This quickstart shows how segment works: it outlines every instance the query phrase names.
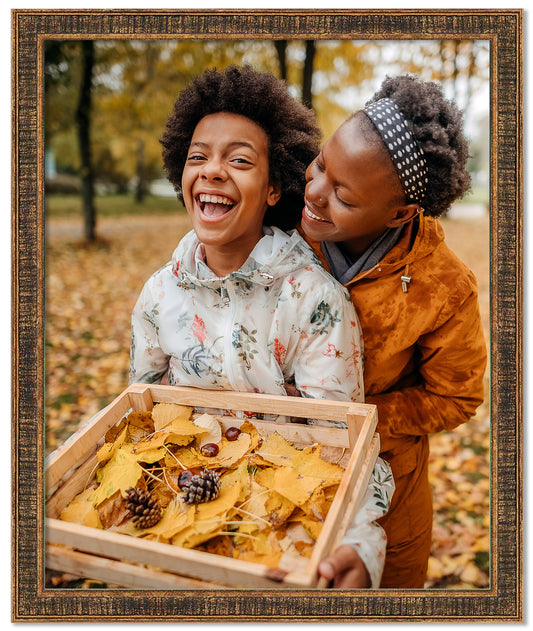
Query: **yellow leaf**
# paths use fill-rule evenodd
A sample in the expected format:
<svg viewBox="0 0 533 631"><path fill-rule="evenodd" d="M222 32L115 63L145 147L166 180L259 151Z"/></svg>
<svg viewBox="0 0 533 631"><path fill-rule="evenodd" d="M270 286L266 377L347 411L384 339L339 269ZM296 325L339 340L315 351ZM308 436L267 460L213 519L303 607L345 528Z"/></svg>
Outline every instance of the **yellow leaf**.
<svg viewBox="0 0 533 631"><path fill-rule="evenodd" d="M298 455L299 451L295 448L287 441L283 437L276 433L272 433L264 441L260 448L255 451L265 460L278 466L286 466L291 464L292 459Z"/></svg>
<svg viewBox="0 0 533 631"><path fill-rule="evenodd" d="M146 450L136 451L134 452L136 457L137 462L140 462L148 464L152 464L157 462L165 458L168 452L164 447L155 448Z"/></svg>
<svg viewBox="0 0 533 631"><path fill-rule="evenodd" d="M117 450L124 444L128 431L128 427L126 424L118 435L113 442L107 442L98 450L97 457L98 462L104 462L110 459Z"/></svg>
<svg viewBox="0 0 533 631"><path fill-rule="evenodd" d="M100 484L90 497L96 506L119 490L124 493L127 488L131 487L135 487L140 477L142 476L143 470L136 461L136 456L131 453L131 447L125 448L121 447L114 454L107 464L102 468L97 471L97 480Z"/></svg>
<svg viewBox="0 0 533 631"><path fill-rule="evenodd" d="M144 529L134 529L136 536L140 536L166 543L170 541L176 534L190 526L194 521L194 507L186 504L180 497L176 497L166 508L160 521L150 528Z"/></svg>
<svg viewBox="0 0 533 631"><path fill-rule="evenodd" d="M307 502L316 488L320 481L315 478L302 476L296 471L290 467L281 467L275 471L274 478L274 489L280 494L287 498L297 506L301 506Z"/></svg>
<svg viewBox="0 0 533 631"><path fill-rule="evenodd" d="M250 421L246 420L241 424L240 429L241 431L250 435L250 451L255 450L262 441L262 437L259 433L254 425Z"/></svg>
<svg viewBox="0 0 533 631"><path fill-rule="evenodd" d="M220 447L219 452L215 458L219 466L224 467L231 467L242 459L249 450L251 443L251 436L247 433L241 433L235 441L229 441L223 437Z"/></svg>
<svg viewBox="0 0 533 631"><path fill-rule="evenodd" d="M322 522L326 517L330 507L330 502L327 500L322 487L318 486L314 490L309 500L299 507L306 513L318 521Z"/></svg>
<svg viewBox="0 0 533 631"><path fill-rule="evenodd" d="M291 461L290 466L300 473L303 476L319 478L323 481L322 484L323 487L339 483L344 474L344 469L338 465L325 461L320 458L320 451L312 448L307 448L302 451L298 451Z"/></svg>
<svg viewBox="0 0 533 631"><path fill-rule="evenodd" d="M164 428L176 419L183 420L189 420L194 408L189 406L184 406L176 404L166 403L161 403L153 405L152 416L155 431L157 431Z"/></svg>
<svg viewBox="0 0 533 631"><path fill-rule="evenodd" d="M189 444L196 436L206 433L207 429L194 425L193 421L176 418L172 421L163 429L158 431L149 439L137 444L134 448L135 453L141 453L141 452L159 448L165 444L170 443L181 446Z"/></svg>
<svg viewBox="0 0 533 631"><path fill-rule="evenodd" d="M60 515L60 519L67 522L81 524L87 526L101 529L102 527L98 514L94 507L91 497L94 489L88 488L74 498L67 507L63 509Z"/></svg>
<svg viewBox="0 0 533 631"><path fill-rule="evenodd" d="M317 540L319 536L323 526L323 522L319 522L305 515L301 515L296 519L302 525L306 532L313 540ZM292 522L292 516L291 519Z"/></svg>
<svg viewBox="0 0 533 631"><path fill-rule="evenodd" d="M113 442L121 431L125 425L127 428L127 435L124 442L136 443L152 433L154 429L151 412L146 411L140 412L130 412L119 424L108 431L105 437L106 442Z"/></svg>

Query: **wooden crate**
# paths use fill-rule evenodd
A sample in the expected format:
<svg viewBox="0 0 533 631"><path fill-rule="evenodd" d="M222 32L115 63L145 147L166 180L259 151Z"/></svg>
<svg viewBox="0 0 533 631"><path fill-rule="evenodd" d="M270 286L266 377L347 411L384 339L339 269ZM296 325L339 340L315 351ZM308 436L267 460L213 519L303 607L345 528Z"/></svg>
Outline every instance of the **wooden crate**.
<svg viewBox="0 0 533 631"><path fill-rule="evenodd" d="M217 588L221 587L274 588L286 587L303 588L326 586L316 573L319 562L338 545L362 500L379 451L379 436L375 434L377 415L375 406L370 405L300 398L154 385L132 384L111 404L49 457L46 468L46 565L49 569L58 570L124 587L141 588ZM152 410L154 403L175 403L189 406L240 411L251 411L288 417L298 417L347 422L347 429L254 419L253 424L262 435L278 432L298 448L318 443L344 457L343 464L345 471L319 536L304 570L292 571L274 570L263 565L157 542L139 539L114 532L92 528L59 520L60 513L94 476L97 460L96 453L107 431L114 426L130 411ZM241 424L242 419L218 417L225 427Z"/></svg>

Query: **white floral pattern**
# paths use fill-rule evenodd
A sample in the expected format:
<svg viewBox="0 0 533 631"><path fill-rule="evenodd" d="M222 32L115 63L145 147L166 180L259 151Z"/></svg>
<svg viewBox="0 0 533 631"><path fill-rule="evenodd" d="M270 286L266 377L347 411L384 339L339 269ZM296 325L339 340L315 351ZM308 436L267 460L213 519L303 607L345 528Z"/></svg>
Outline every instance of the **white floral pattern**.
<svg viewBox="0 0 533 631"><path fill-rule="evenodd" d="M172 261L155 273L145 285L133 312L130 382L157 382L168 369L171 384L213 389L227 389L285 395L285 382L292 381L304 397L362 401L362 377L361 333L358 321L346 290L323 270L310 249L297 232L288 235L274 227L260 240L243 266L224 278L217 278L203 261L201 245L193 231L185 236L174 253Z"/></svg>

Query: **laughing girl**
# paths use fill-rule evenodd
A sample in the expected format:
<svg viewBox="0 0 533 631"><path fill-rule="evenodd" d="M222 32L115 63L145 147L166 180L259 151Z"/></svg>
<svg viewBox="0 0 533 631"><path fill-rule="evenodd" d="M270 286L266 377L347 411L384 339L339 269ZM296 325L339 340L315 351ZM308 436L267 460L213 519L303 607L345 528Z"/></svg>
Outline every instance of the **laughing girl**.
<svg viewBox="0 0 533 631"><path fill-rule="evenodd" d="M285 382L292 383L301 396L325 399L363 401L360 326L347 291L324 270L308 245L294 228L300 217L305 185L305 169L318 152L319 132L312 113L289 95L285 84L269 74L233 67L222 73L209 69L179 95L162 139L164 165L169 179L186 208L194 228L180 242L170 262L149 278L133 311L130 381L153 383L166 379L172 385L286 395ZM379 585L385 545L383 531L373 520L385 513L394 486L388 465L379 460L364 504L345 542L356 546L362 561L355 581L362 587Z"/></svg>

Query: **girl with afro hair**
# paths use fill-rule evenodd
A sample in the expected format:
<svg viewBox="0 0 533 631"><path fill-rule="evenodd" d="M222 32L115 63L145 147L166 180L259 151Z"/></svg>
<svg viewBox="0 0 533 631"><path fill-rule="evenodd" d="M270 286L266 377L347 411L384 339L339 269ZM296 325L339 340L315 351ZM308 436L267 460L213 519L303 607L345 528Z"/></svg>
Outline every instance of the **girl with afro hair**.
<svg viewBox="0 0 533 631"><path fill-rule="evenodd" d="M470 177L466 169L468 146L462 130L462 114L453 102L447 100L438 84L407 75L387 78L372 99L338 128L309 167L301 228L328 270L348 289L361 323L365 345L364 381L366 402L377 405L382 458L391 463L396 489L388 514L379 521L387 533L388 543L381 588L424 588L432 537L432 501L428 475L429 434L452 429L471 418L484 398L483 378L486 365L486 347L479 311L476 277L447 246L438 217L469 189ZM356 550L346 546L324 561L320 570L339 587L351 587L350 574L360 561Z"/></svg>
<svg viewBox="0 0 533 631"><path fill-rule="evenodd" d="M166 174L187 209L193 228L179 243L170 261L148 279L134 308L132 322L130 381L285 395L289 382L298 395L323 399L363 401L360 326L348 293L324 268L295 227L302 214L306 167L318 151L319 133L313 114L290 96L284 83L270 74L257 72L248 67L231 67L223 72L208 70L180 93L161 140ZM345 544L356 545L363 560L357 584L379 586L385 549L384 533L375 520L386 513L394 485L389 465L378 459L364 502L345 538Z"/></svg>

